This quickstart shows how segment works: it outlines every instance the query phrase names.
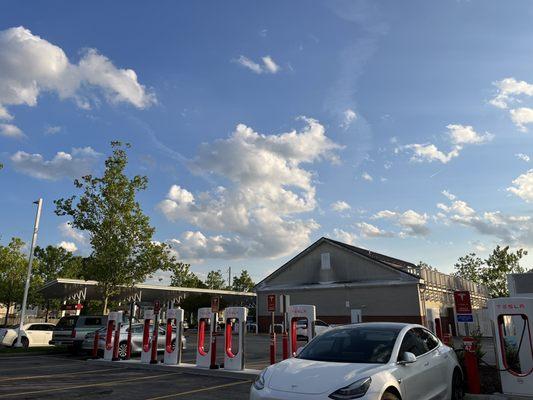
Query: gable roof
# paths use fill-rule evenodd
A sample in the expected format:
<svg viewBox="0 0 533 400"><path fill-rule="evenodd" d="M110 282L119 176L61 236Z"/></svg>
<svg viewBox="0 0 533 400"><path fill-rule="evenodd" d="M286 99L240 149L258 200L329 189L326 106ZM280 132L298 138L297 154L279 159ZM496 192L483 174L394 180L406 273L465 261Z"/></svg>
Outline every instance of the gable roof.
<svg viewBox="0 0 533 400"><path fill-rule="evenodd" d="M258 288L269 280L282 272L298 259L301 258L324 242L341 247L351 252L372 260L388 267L417 279L421 279L419 276L408 271L407 268L416 268L417 266L410 262L391 257L365 249L354 246L325 237L322 237L299 253L276 270L263 279L255 285L254 289Z"/></svg>

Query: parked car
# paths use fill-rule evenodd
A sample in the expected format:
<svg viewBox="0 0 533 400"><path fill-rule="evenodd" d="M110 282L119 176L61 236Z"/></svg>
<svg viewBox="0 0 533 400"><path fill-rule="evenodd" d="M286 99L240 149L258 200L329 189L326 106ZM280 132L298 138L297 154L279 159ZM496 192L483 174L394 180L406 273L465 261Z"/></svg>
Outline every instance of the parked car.
<svg viewBox="0 0 533 400"><path fill-rule="evenodd" d="M296 325L297 339L303 341L308 340L307 331L307 320L296 320ZM325 332L331 328L328 324L320 320L315 320L314 325L315 335L319 335Z"/></svg>
<svg viewBox="0 0 533 400"><path fill-rule="evenodd" d="M21 343L23 347L48 346L54 329L55 325L50 323L28 323L23 326L23 329L21 335ZM0 344L7 346L14 346L17 340L19 329L19 325L12 325L4 329L0 329Z"/></svg>
<svg viewBox="0 0 533 400"><path fill-rule="evenodd" d="M415 400L448 399L458 400L463 398L462 372L454 351L445 345L423 326L411 324L391 323L360 323L330 329L312 340L304 347L298 349L296 357L274 364L262 371L252 386L250 394L250 400L270 399L313 400L345 399L382 400L411 399Z"/></svg>
<svg viewBox="0 0 533 400"><path fill-rule="evenodd" d="M143 331L144 325L141 323L134 323L132 326L132 354L141 353L143 336ZM118 352L121 359L126 357L128 331L129 331L129 325L122 325L121 327ZM82 345L82 349L87 352L93 352L95 332L87 333ZM164 351L166 343L166 331L165 326L160 326L158 336L158 351ZM98 330L99 335L98 348L100 353L104 351L107 332L107 327L104 327ZM182 349L186 349L186 340L185 336L182 336ZM150 327L150 332L153 332L153 324ZM175 338L172 343L175 347ZM173 332L175 333L176 329L174 328Z"/></svg>
<svg viewBox="0 0 533 400"><path fill-rule="evenodd" d="M69 347L74 352L80 350L84 339L87 333L93 332L105 326L107 322L107 316L101 315L96 315L94 316L66 316L61 318L54 329L52 337L49 343L52 345Z"/></svg>

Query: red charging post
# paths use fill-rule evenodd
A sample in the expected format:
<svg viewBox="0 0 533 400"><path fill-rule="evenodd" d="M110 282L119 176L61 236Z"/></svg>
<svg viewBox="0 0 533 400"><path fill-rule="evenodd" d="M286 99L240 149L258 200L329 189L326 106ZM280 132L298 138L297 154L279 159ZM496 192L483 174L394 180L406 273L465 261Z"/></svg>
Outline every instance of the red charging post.
<svg viewBox="0 0 533 400"><path fill-rule="evenodd" d="M267 297L267 304L268 312L271 312L271 320L270 353L270 363L271 365L276 363L276 343L275 322L276 300L276 294L269 294Z"/></svg>
<svg viewBox="0 0 533 400"><path fill-rule="evenodd" d="M92 352L92 357L93 359L97 359L98 357L98 352L99 336L99 332L97 331L95 331L94 338L94 340Z"/></svg>
<svg viewBox="0 0 533 400"><path fill-rule="evenodd" d="M463 337L464 361L466 373L468 388L468 392L472 394L480 394L481 390L480 385L480 378L477 358L475 353L476 347L475 339L471 337Z"/></svg>
<svg viewBox="0 0 533 400"><path fill-rule="evenodd" d="M159 326L158 321L159 323L158 317L161 305L160 304L159 300L154 301L154 327L152 337L152 342L151 355L150 364L156 364L158 363L157 358L158 336Z"/></svg>

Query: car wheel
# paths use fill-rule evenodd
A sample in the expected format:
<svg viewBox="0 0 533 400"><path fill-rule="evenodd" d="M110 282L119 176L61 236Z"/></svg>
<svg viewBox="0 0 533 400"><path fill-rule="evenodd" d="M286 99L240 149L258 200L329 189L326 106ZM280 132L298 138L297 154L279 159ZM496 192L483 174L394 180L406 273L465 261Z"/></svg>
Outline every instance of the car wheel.
<svg viewBox="0 0 533 400"><path fill-rule="evenodd" d="M400 400L398 396L390 392L386 392L382 395L381 400Z"/></svg>
<svg viewBox="0 0 533 400"><path fill-rule="evenodd" d="M457 370L455 370L453 374L452 383L452 389L451 400L463 400L464 396L464 391L462 378L461 373Z"/></svg>
<svg viewBox="0 0 533 400"><path fill-rule="evenodd" d="M127 355L127 343L125 342L123 342L119 344L118 351L118 355L120 359L125 359Z"/></svg>
<svg viewBox="0 0 533 400"><path fill-rule="evenodd" d="M29 342L28 338L24 337L21 338L21 343L23 347L23 348L27 349L29 346Z"/></svg>

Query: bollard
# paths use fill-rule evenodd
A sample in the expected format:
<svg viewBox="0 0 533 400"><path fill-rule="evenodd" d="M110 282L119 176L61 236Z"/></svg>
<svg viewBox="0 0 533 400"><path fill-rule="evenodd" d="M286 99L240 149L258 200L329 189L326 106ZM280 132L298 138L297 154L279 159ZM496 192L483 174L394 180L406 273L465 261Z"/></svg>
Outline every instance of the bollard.
<svg viewBox="0 0 533 400"><path fill-rule="evenodd" d="M470 337L463 337L464 357L464 362L466 375L468 386L468 392L472 394L481 394L480 382L480 378L477 358L475 352L476 348L476 344L474 339Z"/></svg>
<svg viewBox="0 0 533 400"><path fill-rule="evenodd" d="M216 363L217 339L216 341L216 339L218 334L215 330L212 335L211 345L210 364L210 369L218 369L219 367Z"/></svg>
<svg viewBox="0 0 533 400"><path fill-rule="evenodd" d="M127 342L126 356L125 359L128 360L131 358L131 350L132 334L131 329L128 329Z"/></svg>
<svg viewBox="0 0 533 400"><path fill-rule="evenodd" d="M276 334L273 329L272 333L271 331L270 342L270 363L271 365L276 363Z"/></svg>
<svg viewBox="0 0 533 400"><path fill-rule="evenodd" d="M98 352L99 336L99 332L97 331L95 331L93 347L92 352L92 357L93 359L97 359L98 357Z"/></svg>
<svg viewBox="0 0 533 400"><path fill-rule="evenodd" d="M157 358L158 336L158 320L157 315L155 315L154 324L154 328L152 336L152 341L151 346L152 344L151 351L151 355L150 364L156 364L158 363Z"/></svg>
<svg viewBox="0 0 533 400"><path fill-rule="evenodd" d="M287 359L289 357L288 344L288 335L286 331L282 333L282 344L283 356L283 360Z"/></svg>
<svg viewBox="0 0 533 400"><path fill-rule="evenodd" d="M119 322L115 331L114 337L113 348L113 352L112 361L117 361L120 359L118 353L120 337L121 324Z"/></svg>

